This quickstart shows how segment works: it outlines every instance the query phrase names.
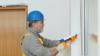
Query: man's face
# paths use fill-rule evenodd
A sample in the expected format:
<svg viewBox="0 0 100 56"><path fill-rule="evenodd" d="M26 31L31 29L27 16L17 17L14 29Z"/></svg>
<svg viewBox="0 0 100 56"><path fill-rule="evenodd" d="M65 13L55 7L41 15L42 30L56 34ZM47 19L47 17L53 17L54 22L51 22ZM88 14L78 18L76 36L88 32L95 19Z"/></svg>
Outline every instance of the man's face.
<svg viewBox="0 0 100 56"><path fill-rule="evenodd" d="M44 25L43 21L38 21L34 23L32 23L32 28L37 32L41 32L43 29Z"/></svg>

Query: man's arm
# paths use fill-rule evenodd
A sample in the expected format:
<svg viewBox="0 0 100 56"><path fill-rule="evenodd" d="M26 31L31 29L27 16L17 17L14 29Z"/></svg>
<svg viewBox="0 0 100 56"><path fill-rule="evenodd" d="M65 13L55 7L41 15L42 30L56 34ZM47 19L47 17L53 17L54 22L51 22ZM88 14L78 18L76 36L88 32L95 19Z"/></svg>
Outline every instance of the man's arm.
<svg viewBox="0 0 100 56"><path fill-rule="evenodd" d="M58 40L52 40L44 38L43 40L44 44L44 46L51 48L52 47L57 47L55 46L59 45L60 41Z"/></svg>

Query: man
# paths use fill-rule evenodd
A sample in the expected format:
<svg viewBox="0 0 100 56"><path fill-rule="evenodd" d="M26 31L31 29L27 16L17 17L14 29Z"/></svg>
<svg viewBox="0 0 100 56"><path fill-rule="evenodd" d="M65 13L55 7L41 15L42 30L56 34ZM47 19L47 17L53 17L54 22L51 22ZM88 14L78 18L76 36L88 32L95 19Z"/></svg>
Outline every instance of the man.
<svg viewBox="0 0 100 56"><path fill-rule="evenodd" d="M76 39L77 35L69 39L65 40L63 40L63 39L59 41L60 40L51 40L43 38L39 33L41 33L43 29L44 25L44 15L39 11L34 11L30 12L27 18L28 23L29 21L28 27L29 25L28 32L25 34L24 35L22 41L22 45L21 43L22 47L22 48L24 52L25 56L55 56L59 53L58 52L68 47L67 43L71 43L72 42ZM70 40L72 41L69 41Z"/></svg>

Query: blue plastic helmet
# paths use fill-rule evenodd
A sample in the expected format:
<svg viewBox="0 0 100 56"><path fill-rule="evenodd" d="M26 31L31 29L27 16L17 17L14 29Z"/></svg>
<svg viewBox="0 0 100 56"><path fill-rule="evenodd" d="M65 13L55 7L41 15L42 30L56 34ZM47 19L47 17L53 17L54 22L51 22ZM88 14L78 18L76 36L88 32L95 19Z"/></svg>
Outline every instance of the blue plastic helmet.
<svg viewBox="0 0 100 56"><path fill-rule="evenodd" d="M33 11L29 13L27 17L27 21L31 22L35 20L40 21L44 20L44 15L39 11Z"/></svg>

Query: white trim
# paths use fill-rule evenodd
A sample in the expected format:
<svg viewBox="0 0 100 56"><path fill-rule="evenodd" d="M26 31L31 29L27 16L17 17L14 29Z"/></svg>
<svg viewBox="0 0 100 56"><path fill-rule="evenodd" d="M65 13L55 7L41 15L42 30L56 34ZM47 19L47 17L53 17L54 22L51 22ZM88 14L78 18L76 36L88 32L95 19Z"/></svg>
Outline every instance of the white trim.
<svg viewBox="0 0 100 56"><path fill-rule="evenodd" d="M85 49L84 44L85 46L85 41L83 40L85 40L84 36L85 38L84 34L85 36L85 16L84 18L85 14L84 11L85 13L85 8L84 10L85 6L85 0L80 0L80 6L81 4L80 9L80 22L81 26L80 24L81 30L81 55L84 56L85 56Z"/></svg>
<svg viewBox="0 0 100 56"><path fill-rule="evenodd" d="M72 35L76 33L74 32L81 32L80 29L81 31L80 26L80 0L71 0L71 33ZM81 37L79 37L71 46L71 56L81 56Z"/></svg>
<svg viewBox="0 0 100 56"><path fill-rule="evenodd" d="M99 54L100 50L100 0L98 0L98 56L100 56L100 52Z"/></svg>

